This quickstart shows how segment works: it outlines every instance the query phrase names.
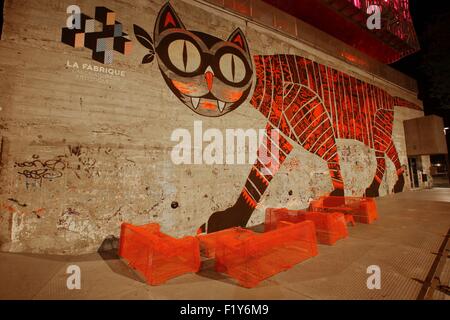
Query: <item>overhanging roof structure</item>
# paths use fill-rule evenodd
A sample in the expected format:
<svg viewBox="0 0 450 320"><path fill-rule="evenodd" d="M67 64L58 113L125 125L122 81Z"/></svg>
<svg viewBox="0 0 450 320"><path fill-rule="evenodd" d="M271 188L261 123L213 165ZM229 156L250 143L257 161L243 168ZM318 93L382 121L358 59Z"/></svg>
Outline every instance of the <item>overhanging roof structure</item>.
<svg viewBox="0 0 450 320"><path fill-rule="evenodd" d="M337 38L383 63L392 63L419 50L419 44L409 11L409 0L290 0L262 0L300 19ZM381 11L381 29L368 30L366 22L369 16L366 9L371 5L378 5Z"/></svg>

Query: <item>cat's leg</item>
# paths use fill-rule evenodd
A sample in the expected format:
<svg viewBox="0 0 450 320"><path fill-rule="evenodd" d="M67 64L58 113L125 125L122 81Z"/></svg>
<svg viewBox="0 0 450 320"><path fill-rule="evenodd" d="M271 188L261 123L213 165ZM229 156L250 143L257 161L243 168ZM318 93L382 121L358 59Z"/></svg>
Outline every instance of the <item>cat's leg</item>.
<svg viewBox="0 0 450 320"><path fill-rule="evenodd" d="M404 175L404 170L403 166L401 166L398 154L393 141L391 140L386 150L386 154L388 158L392 161L396 169L396 173L398 178L393 188L393 192L396 193L402 192L404 187L405 182Z"/></svg>
<svg viewBox="0 0 450 320"><path fill-rule="evenodd" d="M344 185L339 161L339 157L337 151L337 146L334 137L329 139L331 140L329 148L322 156L325 161L327 161L327 165L329 170L330 175L332 184L334 189L330 194L332 196L344 196Z"/></svg>
<svg viewBox="0 0 450 320"><path fill-rule="evenodd" d="M392 139L393 117L393 112L394 111L390 110L381 109L376 112L374 119L373 132L373 137L375 153L377 164L376 172L372 182L368 188L366 189L365 194L368 197L379 197L379 188L381 184L386 168L386 164L385 155L388 148L390 147Z"/></svg>
<svg viewBox="0 0 450 320"><path fill-rule="evenodd" d="M375 151L377 166L375 175L372 182L369 187L365 190L365 196L368 197L378 197L379 195L379 188L383 178L385 172L386 166L385 156L384 152L376 151Z"/></svg>
<svg viewBox="0 0 450 320"><path fill-rule="evenodd" d="M344 190L344 184L341 172L339 158L336 141L332 130L328 130L329 134L324 136L316 142L315 145L321 145L321 147L319 148L312 147L307 149L309 151L319 156L327 162L327 164L333 188L333 191L329 194L332 196L342 197L345 195ZM324 198L324 206L337 206L346 204L344 198Z"/></svg>
<svg viewBox="0 0 450 320"><path fill-rule="evenodd" d="M342 178L336 139L331 120L326 110L321 103L313 104L310 103L303 106L303 111L304 114L299 122L293 121L294 130L296 141L307 151L320 157L327 162L333 188L333 190L330 195L335 196L344 196L344 183Z"/></svg>
<svg viewBox="0 0 450 320"><path fill-rule="evenodd" d="M249 220L253 212L269 185L272 179L292 149L292 145L278 132L273 133L274 129L269 124L266 130L266 136L264 140L260 145L258 149L258 157L247 178L244 186L235 204L231 207L223 211L216 212L211 215L206 226L202 226L202 231L213 232L237 226L245 227Z"/></svg>

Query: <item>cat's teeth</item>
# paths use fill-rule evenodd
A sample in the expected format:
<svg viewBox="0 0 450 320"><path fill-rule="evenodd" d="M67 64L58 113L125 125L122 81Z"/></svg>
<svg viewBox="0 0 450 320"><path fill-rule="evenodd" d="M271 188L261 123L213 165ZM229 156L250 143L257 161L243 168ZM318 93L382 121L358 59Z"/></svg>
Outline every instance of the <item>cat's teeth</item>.
<svg viewBox="0 0 450 320"><path fill-rule="evenodd" d="M191 100L192 98L192 104L195 109L197 109L198 106L200 101L200 98L196 98L192 97Z"/></svg>
<svg viewBox="0 0 450 320"><path fill-rule="evenodd" d="M225 107L225 102L218 100L218 107L221 113L224 109Z"/></svg>

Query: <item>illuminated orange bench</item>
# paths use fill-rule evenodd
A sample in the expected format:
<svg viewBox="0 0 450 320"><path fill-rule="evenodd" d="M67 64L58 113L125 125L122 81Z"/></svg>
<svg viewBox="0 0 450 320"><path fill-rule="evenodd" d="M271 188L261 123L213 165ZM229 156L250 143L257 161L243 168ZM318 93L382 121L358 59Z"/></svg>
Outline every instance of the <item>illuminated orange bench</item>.
<svg viewBox="0 0 450 320"><path fill-rule="evenodd" d="M302 210L289 210L285 208L267 208L265 218L265 230L267 231L275 229L280 221L286 221L296 223L308 220L314 222L316 230L317 241L321 244L333 245L339 240L348 237L347 224L343 213L335 212L313 212Z"/></svg>
<svg viewBox="0 0 450 320"><path fill-rule="evenodd" d="M189 236L179 239L174 238L160 232L160 226L153 223L141 226L136 226L126 223L122 223L121 230L119 256L125 260L131 268L135 269L138 273L142 275L150 285L158 285L163 283L170 279L189 272L197 272L200 267L199 242L197 238Z"/></svg>
<svg viewBox="0 0 450 320"><path fill-rule="evenodd" d="M315 200L311 201L309 210L317 212L317 211L328 212L334 211L335 212L341 212L345 214L346 218L350 215L353 217L354 221L361 223L370 224L378 219L376 204L373 198L355 197L324 196L323 196Z"/></svg>
<svg viewBox="0 0 450 320"><path fill-rule="evenodd" d="M226 241L227 238L237 238L244 237L249 234L252 234L252 231L239 227L231 228L215 232L207 234L202 234L196 235L200 243L200 249L203 256L210 258L214 258L217 245L219 240Z"/></svg>
<svg viewBox="0 0 450 320"><path fill-rule="evenodd" d="M317 248L315 227L313 221L307 221L296 223L282 222L278 223L277 229L264 233L257 233L251 232L232 237L219 238L217 242L216 255L216 271L225 273L237 280L240 285L249 288L253 287L263 280L288 269L301 262L318 254Z"/></svg>

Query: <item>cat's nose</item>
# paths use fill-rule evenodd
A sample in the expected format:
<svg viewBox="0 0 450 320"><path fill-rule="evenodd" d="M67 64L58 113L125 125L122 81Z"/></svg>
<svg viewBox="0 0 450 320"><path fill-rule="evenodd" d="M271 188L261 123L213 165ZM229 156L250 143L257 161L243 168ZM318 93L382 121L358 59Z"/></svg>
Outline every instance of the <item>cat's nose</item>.
<svg viewBox="0 0 450 320"><path fill-rule="evenodd" d="M213 83L214 74L211 72L209 71L205 73L205 77L207 85L209 91L211 91Z"/></svg>
<svg viewBox="0 0 450 320"><path fill-rule="evenodd" d="M211 68L209 66L205 73L205 78L207 85L209 91L211 91L213 83L214 75Z"/></svg>

